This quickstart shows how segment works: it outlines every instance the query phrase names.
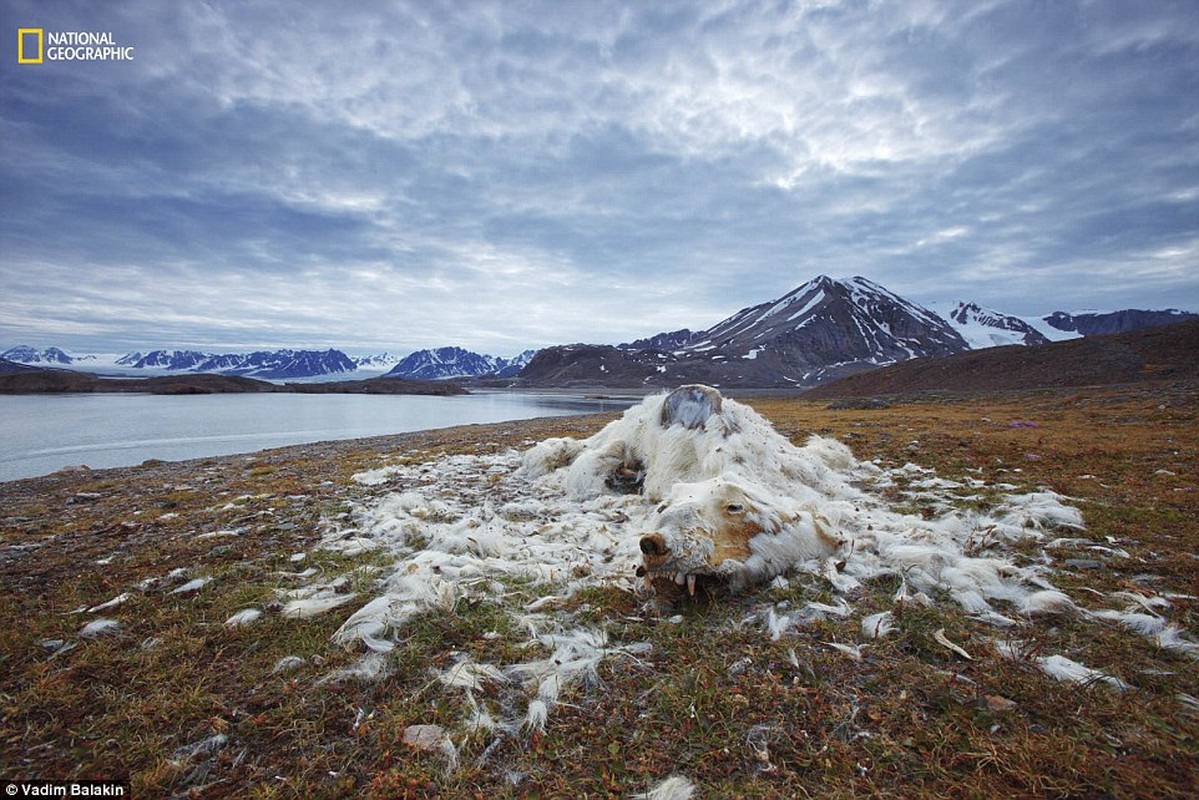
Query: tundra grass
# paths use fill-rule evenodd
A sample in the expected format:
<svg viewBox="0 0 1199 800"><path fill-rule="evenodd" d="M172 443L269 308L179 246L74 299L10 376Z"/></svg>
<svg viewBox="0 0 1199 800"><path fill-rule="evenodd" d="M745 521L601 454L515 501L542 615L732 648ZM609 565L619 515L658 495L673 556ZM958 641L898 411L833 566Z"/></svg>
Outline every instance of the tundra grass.
<svg viewBox="0 0 1199 800"><path fill-rule="evenodd" d="M321 552L315 544L370 491L351 482L352 473L399 462L522 446L550 435L587 435L604 418L466 428L415 437L273 451L263 454L0 484L0 778L122 778L142 797L629 797L676 773L693 781L699 797L1192 797L1199 782L1199 675L1196 663L1127 632L1082 619L1057 618L1024 624L1009 634L968 618L950 604L900 606L888 637L863 640L860 616L892 607L895 581L870 581L853 600L854 615L790 629L774 641L755 616L774 604L832 600L829 586L809 576L732 597L704 598L667 615L649 614L637 599L612 587L591 587L572 598L568 611L618 642L650 642L649 653L603 660L597 682L565 691L544 733L460 733L465 695L433 678L462 656L505 665L532 657L512 619L536 589L513 581L502 605L461 600L449 611L419 614L400 631L381 678L334 678L360 658L329 641L356 603L308 620L279 614L284 592L303 585L293 574L311 568L320 582L344 577L365 602L388 558L376 552L352 558ZM890 467L912 462L947 479L1061 492L1081 508L1088 528L1078 535L1128 555L1066 566L1063 552L1052 580L1083 604L1115 591L1171 596L1169 615L1194 637L1199 630L1199 423L1199 392L1192 386L1162 386L897 400L882 410L835 410L803 400L755 399L753 405L798 444L813 432L841 438L862 458ZM1008 635L1027 641L1034 654L1062 654L1125 681L1132 689L1053 681L1027 662L1001 658L991 642ZM403 731L412 724L437 724L455 732L458 763L403 743ZM959 492L961 509L986 509L998 495L986 488ZM112 634L85 639L80 628L100 615L122 623ZM254 624L229 628L224 621L246 607L265 612ZM918 514L923 500L900 484L892 501ZM504 695L482 690L476 701L497 713ZM101 612L86 612L126 591L128 600ZM211 579L195 591L174 592L197 576Z"/></svg>

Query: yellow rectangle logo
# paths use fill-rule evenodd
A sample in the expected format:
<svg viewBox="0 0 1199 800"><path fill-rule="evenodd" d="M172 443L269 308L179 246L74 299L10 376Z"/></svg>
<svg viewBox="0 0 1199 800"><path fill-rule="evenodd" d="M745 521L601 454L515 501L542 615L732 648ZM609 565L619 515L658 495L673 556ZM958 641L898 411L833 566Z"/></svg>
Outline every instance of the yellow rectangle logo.
<svg viewBox="0 0 1199 800"><path fill-rule="evenodd" d="M42 28L19 28L17 32L18 38L18 64L43 64L44 46L44 36ZM35 47L27 48L27 43L31 43L36 42ZM32 50L33 55L29 54Z"/></svg>

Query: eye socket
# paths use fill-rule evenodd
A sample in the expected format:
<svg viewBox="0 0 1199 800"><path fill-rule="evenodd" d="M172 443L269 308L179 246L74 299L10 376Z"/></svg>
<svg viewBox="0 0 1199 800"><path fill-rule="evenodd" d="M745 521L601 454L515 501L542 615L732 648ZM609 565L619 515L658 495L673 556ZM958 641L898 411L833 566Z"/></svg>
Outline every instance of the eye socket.
<svg viewBox="0 0 1199 800"><path fill-rule="evenodd" d="M731 503L726 506L726 511L731 514L741 514L746 510L742 504L735 503Z"/></svg>

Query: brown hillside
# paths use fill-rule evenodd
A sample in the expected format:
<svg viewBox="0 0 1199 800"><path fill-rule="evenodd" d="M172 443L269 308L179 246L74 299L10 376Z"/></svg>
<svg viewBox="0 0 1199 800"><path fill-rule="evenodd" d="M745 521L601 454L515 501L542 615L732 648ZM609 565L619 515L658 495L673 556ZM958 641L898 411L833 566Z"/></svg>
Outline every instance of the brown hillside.
<svg viewBox="0 0 1199 800"><path fill-rule="evenodd" d="M120 392L145 392L157 394L204 394L238 392L266 392L281 391L275 385L262 381L241 377L210 374L193 374L147 378L108 378L66 370L52 370L37 369L28 371L0 374L0 393L11 394Z"/></svg>
<svg viewBox="0 0 1199 800"><path fill-rule="evenodd" d="M1008 346L967 352L940 358L922 358L841 379L812 389L803 396L813 399L898 394L928 391L966 392L1018 390L1068 386L1091 386L1133 383L1148 380L1178 380L1199 378L1199 321L1105 336L1090 337L1032 347Z"/></svg>

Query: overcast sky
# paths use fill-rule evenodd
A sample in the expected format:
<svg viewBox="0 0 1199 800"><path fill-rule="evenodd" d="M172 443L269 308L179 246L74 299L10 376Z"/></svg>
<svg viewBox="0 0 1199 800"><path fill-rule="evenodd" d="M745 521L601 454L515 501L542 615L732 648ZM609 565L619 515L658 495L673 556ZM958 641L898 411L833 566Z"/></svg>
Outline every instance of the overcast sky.
<svg viewBox="0 0 1199 800"><path fill-rule="evenodd" d="M1029 315L1055 310L1178 307L1199 312L1199 2L1153 0L694 2L253 2L136 0L119 3L4 0L0 19L0 348L22 343L102 352L174 346L221 350L333 346L358 354L456 344L498 356L561 342L615 343L679 327L705 328L749 305L776 297L817 275L863 275L917 302L972 300L1004 312ZM117 45L135 46L133 62L16 64L17 27L110 32Z"/></svg>

